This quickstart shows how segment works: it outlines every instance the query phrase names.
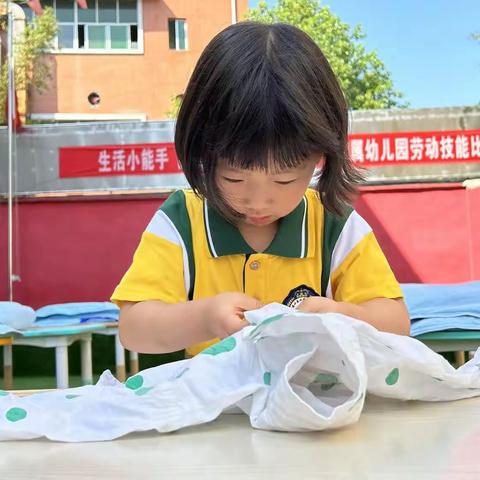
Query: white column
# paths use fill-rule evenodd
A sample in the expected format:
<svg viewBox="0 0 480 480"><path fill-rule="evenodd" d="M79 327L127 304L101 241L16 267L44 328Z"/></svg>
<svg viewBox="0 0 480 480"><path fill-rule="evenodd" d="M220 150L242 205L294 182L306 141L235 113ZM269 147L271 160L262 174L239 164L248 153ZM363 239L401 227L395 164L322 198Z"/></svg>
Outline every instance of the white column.
<svg viewBox="0 0 480 480"><path fill-rule="evenodd" d="M116 369L117 380L124 382L126 378L125 359L125 354L124 349L120 341L118 332L115 336L115 347Z"/></svg>
<svg viewBox="0 0 480 480"><path fill-rule="evenodd" d="M92 342L91 337L86 340L81 340L81 370L82 384L84 385L93 384L92 351L91 346Z"/></svg>
<svg viewBox="0 0 480 480"><path fill-rule="evenodd" d="M4 365L4 387L7 391L13 389L13 366L12 349L12 345L4 345L3 347L4 353L3 351Z"/></svg>
<svg viewBox="0 0 480 480"><path fill-rule="evenodd" d="M64 345L55 347L56 365L56 372L57 388L63 389L64 388L68 388L69 384L68 363L68 346Z"/></svg>
<svg viewBox="0 0 480 480"><path fill-rule="evenodd" d="M133 375L139 372L139 363L138 354L137 352L129 351L130 365L130 374Z"/></svg>
<svg viewBox="0 0 480 480"><path fill-rule="evenodd" d="M236 24L237 22L237 11L236 0L231 0L231 12L232 24Z"/></svg>

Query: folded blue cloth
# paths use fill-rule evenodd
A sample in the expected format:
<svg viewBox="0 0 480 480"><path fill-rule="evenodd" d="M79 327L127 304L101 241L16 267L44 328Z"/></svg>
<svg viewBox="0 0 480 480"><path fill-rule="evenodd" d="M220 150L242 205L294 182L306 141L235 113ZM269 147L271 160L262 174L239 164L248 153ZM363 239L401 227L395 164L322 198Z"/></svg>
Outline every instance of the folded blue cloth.
<svg viewBox="0 0 480 480"><path fill-rule="evenodd" d="M442 317L471 316L480 317L480 281L466 283L438 285L430 284L402 284L401 286L405 299L411 320L435 317Z"/></svg>
<svg viewBox="0 0 480 480"><path fill-rule="evenodd" d="M113 322L118 321L119 311L119 307L113 303L107 302L74 302L72 303L52 304L40 308L36 311L37 319L36 324L44 326L65 325L73 325L87 322L94 323Z"/></svg>
<svg viewBox="0 0 480 480"><path fill-rule="evenodd" d="M111 313L114 312L119 312L119 307L111 302L73 302L69 303L64 303L47 305L36 310L36 314L38 319L49 317L54 315L73 316L95 314L105 312Z"/></svg>
<svg viewBox="0 0 480 480"><path fill-rule="evenodd" d="M4 335L12 333L22 333L23 330L33 327L56 327L76 325L87 323L101 323L118 321L119 309L117 305L109 302L82 302L55 304L45 306L40 308L35 312L32 308L13 302L0 302L0 335Z"/></svg>
<svg viewBox="0 0 480 480"><path fill-rule="evenodd" d="M422 319L411 323L411 330L410 335L413 337L427 333L451 330L476 330L480 331L480 317L468 316L460 316L458 317L435 317Z"/></svg>
<svg viewBox="0 0 480 480"><path fill-rule="evenodd" d="M16 333L21 333L20 330L14 328L8 325L4 324L0 324L0 335L4 335Z"/></svg>
<svg viewBox="0 0 480 480"><path fill-rule="evenodd" d="M0 301L0 334L18 331L18 329L23 329L30 328L36 320L35 311L30 307L16 302L6 301Z"/></svg>
<svg viewBox="0 0 480 480"><path fill-rule="evenodd" d="M411 336L416 336L425 333L455 329L480 330L480 281L466 283L437 285L433 284L401 284L411 321Z"/></svg>

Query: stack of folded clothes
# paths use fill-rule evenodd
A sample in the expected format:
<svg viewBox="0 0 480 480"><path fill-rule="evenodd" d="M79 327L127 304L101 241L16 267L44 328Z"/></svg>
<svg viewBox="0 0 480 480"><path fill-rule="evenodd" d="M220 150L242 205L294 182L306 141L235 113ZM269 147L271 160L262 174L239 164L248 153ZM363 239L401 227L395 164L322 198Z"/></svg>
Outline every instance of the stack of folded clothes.
<svg viewBox="0 0 480 480"><path fill-rule="evenodd" d="M480 281L466 283L437 285L433 284L402 284L401 287L404 294L411 321L411 336L415 337L425 333L449 330L480 330Z"/></svg>
<svg viewBox="0 0 480 480"><path fill-rule="evenodd" d="M72 303L67 303L47 305L36 310L36 320L35 327L48 326L73 325L88 323L106 323L118 321L119 309L115 304L108 302L76 302Z"/></svg>
<svg viewBox="0 0 480 480"><path fill-rule="evenodd" d="M8 301L0 301L0 335L18 332L23 329L29 329L34 323L36 318L35 311L30 307L16 302Z"/></svg>

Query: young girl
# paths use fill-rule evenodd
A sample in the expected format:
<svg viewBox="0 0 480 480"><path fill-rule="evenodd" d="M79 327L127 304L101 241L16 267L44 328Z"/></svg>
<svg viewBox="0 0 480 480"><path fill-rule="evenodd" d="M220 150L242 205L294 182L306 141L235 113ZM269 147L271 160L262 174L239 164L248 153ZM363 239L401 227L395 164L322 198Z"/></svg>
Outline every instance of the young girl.
<svg viewBox="0 0 480 480"><path fill-rule="evenodd" d="M306 312L338 312L367 322L381 330L408 335L409 321L399 286L369 226L347 203L360 178L347 154L348 115L346 102L334 73L317 45L302 31L290 25L243 22L226 28L212 40L201 55L188 85L177 120L175 138L176 151L192 190L177 191L169 197L156 213L143 234L132 264L113 293L112 300L120 305L120 336L125 347L136 352L157 353L186 349L192 355L245 326L244 312L272 302L280 302ZM313 190L309 187L317 165L321 166Z"/></svg>

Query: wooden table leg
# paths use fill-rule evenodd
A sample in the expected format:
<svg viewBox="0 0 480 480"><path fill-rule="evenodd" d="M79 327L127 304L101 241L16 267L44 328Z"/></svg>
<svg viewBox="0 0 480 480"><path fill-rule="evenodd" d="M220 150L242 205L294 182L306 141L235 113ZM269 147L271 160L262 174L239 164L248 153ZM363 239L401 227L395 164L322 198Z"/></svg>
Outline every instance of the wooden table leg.
<svg viewBox="0 0 480 480"><path fill-rule="evenodd" d="M455 361L457 368L464 364L465 364L465 352L463 351L456 351L455 353L454 351Z"/></svg>

